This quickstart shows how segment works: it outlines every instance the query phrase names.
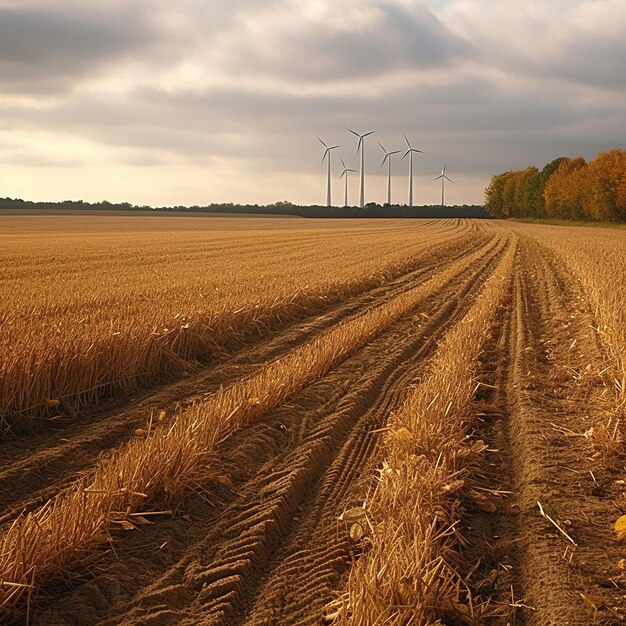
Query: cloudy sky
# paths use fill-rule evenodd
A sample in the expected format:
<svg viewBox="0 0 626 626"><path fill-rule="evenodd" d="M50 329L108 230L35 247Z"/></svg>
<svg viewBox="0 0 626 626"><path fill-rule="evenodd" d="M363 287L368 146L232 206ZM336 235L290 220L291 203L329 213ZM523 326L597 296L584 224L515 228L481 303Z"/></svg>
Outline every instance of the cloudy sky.
<svg viewBox="0 0 626 626"><path fill-rule="evenodd" d="M425 154L415 160L416 203L437 203L439 188L433 180L445 160L454 183L447 192L451 203L482 202L484 186L494 172L544 163L559 155L581 155L591 159L601 150L626 147L626 2L622 0L277 0L114 0L0 0L0 197L127 201L139 204L201 204L224 201L262 203L288 200L298 203L324 203L325 173L316 136L343 146L340 151L349 167L357 167L356 141L344 128L378 131L366 145L367 201L384 201L385 181L378 139L389 149L402 148L404 132ZM406 202L407 161L396 163L395 200ZM335 161L334 200L342 200L339 162ZM357 179L351 181L352 200L357 201Z"/></svg>

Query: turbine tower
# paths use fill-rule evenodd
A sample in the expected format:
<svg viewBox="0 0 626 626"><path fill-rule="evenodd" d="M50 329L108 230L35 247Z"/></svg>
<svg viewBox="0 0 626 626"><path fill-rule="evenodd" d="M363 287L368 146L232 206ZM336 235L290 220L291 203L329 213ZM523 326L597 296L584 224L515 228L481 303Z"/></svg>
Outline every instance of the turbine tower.
<svg viewBox="0 0 626 626"><path fill-rule="evenodd" d="M441 179L441 206L445 208L445 181L453 182L446 174L446 163L444 163L441 175L435 178L434 180L438 180Z"/></svg>
<svg viewBox="0 0 626 626"><path fill-rule="evenodd" d="M423 153L423 151L416 149L412 148L408 139L406 135L404 135L405 139L408 149L401 159L405 159L408 154L409 158L409 191L408 206L411 207L413 206L413 153Z"/></svg>
<svg viewBox="0 0 626 626"><path fill-rule="evenodd" d="M364 208L365 204L364 183L364 138L376 132L375 130L362 134L357 133L353 130L347 128L348 131L358 137L357 154L360 150L360 207Z"/></svg>
<svg viewBox="0 0 626 626"><path fill-rule="evenodd" d="M387 205L391 206L391 163L392 159L390 157L401 152L401 150L387 152L381 142L378 142L385 156L384 157L382 162L381 167L384 166L386 160L388 163L387 192Z"/></svg>
<svg viewBox="0 0 626 626"><path fill-rule="evenodd" d="M347 168L341 156L339 157L343 167L343 170L340 176L340 179L345 176L344 200L344 207L348 207L348 173L353 172L357 172L357 170Z"/></svg>
<svg viewBox="0 0 626 626"><path fill-rule="evenodd" d="M318 136L317 138L325 149L321 162L327 159L327 206L330 207L331 205L331 151L341 146L337 145L328 147Z"/></svg>

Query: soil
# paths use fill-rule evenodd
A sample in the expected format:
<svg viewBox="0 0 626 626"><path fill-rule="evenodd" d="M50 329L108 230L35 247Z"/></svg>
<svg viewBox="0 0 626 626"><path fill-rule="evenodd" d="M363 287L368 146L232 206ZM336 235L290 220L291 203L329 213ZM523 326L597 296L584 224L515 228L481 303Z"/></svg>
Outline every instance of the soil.
<svg viewBox="0 0 626 626"><path fill-rule="evenodd" d="M462 568L483 623L492 626L575 626L619 624L626 618L626 581L618 565L623 550L616 541L612 523L622 514L624 448L607 436L613 408L610 383L601 375L606 356L594 330L594 320L582 290L560 261L526 234L492 224L487 230L476 229L461 243L444 249L428 264L311 317L290 321L186 378L124 398L25 438L1 443L0 505L5 523L64 489L103 452L127 440L151 413L165 409L168 419L176 410L244 376L345 320L359 315L422 282L469 253L483 249L480 259L420 306L277 409L220 442L219 456L223 464L219 482L198 486L172 513L150 516L152 523L131 531L115 531L111 542L86 566L49 581L31 601L28 617L16 622L42 626L296 625L323 624L324 608L336 598L359 551L339 517L347 509L361 504L381 460L377 441L389 415L400 406L409 387L426 367L443 335L457 323L514 239L517 243L516 262L503 312L479 363L480 380L474 436L489 444L482 465L475 470L472 489L485 490L497 505L495 513L478 510L468 498L460 532L466 538Z"/></svg>
<svg viewBox="0 0 626 626"><path fill-rule="evenodd" d="M614 411L611 383L600 375L607 360L596 334L594 319L575 278L569 275L560 261L528 237L521 238L507 311L482 361L483 380L476 434L490 446L483 466L478 472L476 485L494 497L499 506L494 514L469 509L462 530L469 544L464 554L467 571L477 598L487 602L484 624L527 626L580 626L622 623L626 616L626 582L617 564L622 555L613 530L613 522L622 514L624 450L622 441L611 441L606 432Z"/></svg>

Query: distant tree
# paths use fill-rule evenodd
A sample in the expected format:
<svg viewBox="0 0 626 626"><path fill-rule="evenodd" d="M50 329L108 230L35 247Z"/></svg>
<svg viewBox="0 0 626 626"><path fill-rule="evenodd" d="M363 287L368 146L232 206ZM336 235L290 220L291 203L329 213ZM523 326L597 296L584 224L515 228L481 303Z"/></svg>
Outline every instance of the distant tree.
<svg viewBox="0 0 626 626"><path fill-rule="evenodd" d="M507 215L505 212L505 202L504 189L508 179L512 176L513 172L505 172L493 176L488 187L485 189L485 209L492 215L496 217L503 217Z"/></svg>
<svg viewBox="0 0 626 626"><path fill-rule="evenodd" d="M544 210L543 189L543 179L542 175L536 167L529 167L517 173L515 179L516 181L514 195L514 211L518 216L531 217L537 217L543 214Z"/></svg>
<svg viewBox="0 0 626 626"><path fill-rule="evenodd" d="M503 214L508 217L518 217L521 213L516 210L515 199L516 191L520 173L517 171L509 172L509 173L504 184L502 192L503 206Z"/></svg>
<svg viewBox="0 0 626 626"><path fill-rule="evenodd" d="M548 216L563 219L584 219L585 215L583 210L584 176L587 165L582 157L570 159L563 159L548 179L544 188L545 211Z"/></svg>
<svg viewBox="0 0 626 626"><path fill-rule="evenodd" d="M626 219L626 198L624 194L626 171L626 152L621 150L614 150L601 153L588 165L584 182L583 197L583 207L585 215L589 218L595 220L615 221Z"/></svg>

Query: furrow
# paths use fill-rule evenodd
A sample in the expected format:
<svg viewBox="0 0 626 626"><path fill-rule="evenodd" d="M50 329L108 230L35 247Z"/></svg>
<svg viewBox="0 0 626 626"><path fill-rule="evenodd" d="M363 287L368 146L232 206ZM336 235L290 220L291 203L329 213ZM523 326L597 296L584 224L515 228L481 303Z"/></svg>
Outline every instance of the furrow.
<svg viewBox="0 0 626 626"><path fill-rule="evenodd" d="M327 598L331 586L346 566L349 546L344 539L334 542L340 495L333 495L326 509L323 533L299 532L311 520L318 519L325 506L315 505L326 498L330 482L323 477L337 475L330 483L350 484L373 457L376 436L370 432L380 414L398 400L402 393L402 374L425 358L433 348L436 340L456 319L459 311L466 307L473 288L481 278L486 278L503 249L503 243L486 248L483 260L472 265L450 285L423 306L431 318L418 331L415 319L407 319L376 340L325 378L268 418L263 431L283 424L283 451L256 459L258 470L231 474L237 485L239 479L248 480L238 487L235 499L213 524L208 534L198 527L198 540L162 574L151 573L153 583L135 589L128 601L133 609L120 598L103 624L149 624L158 616L180 621L187 617L193 623L235 623L254 602L263 586L263 579L269 579L283 560L290 569L288 552L301 553L305 562L330 546L322 563L314 557L311 566L323 571L327 560L330 566L319 580L325 582L315 595ZM234 465L243 466L243 456L235 452L238 444L253 454L260 449L249 442L252 435L243 432L226 442L237 461ZM185 596L185 608L173 615L166 601L160 601L162 589L177 589L176 596ZM344 472L334 461L337 456L351 465ZM59 619L55 621L51 612L40 623L65 623ZM344 389L343 394L335 391L335 397L327 401L326 390ZM355 458L350 458L349 449L361 447ZM295 559L293 567L300 570L303 560ZM306 433L300 429L304 420L310 424ZM63 606L58 606L56 615L63 615ZM306 577L301 577L300 584L308 584ZM263 425L257 424L249 430L261 429ZM305 609L293 606L295 614ZM282 555L276 563L274 557L278 552ZM387 354L381 364L380 354Z"/></svg>
<svg viewBox="0 0 626 626"><path fill-rule="evenodd" d="M621 514L613 504L619 493L609 452L611 442L599 439L612 409L606 383L595 372L601 371L606 358L594 333L590 307L574 280L549 252L527 237L522 237L509 320L493 353L498 366L491 376L496 389L485 397L483 434L492 449L483 471L483 487L511 494L501 498L497 513L488 516L477 511L470 519L468 563L480 562L472 577L479 594L488 599L495 611L486 623L502 626L510 622L522 626L572 626L617 624L625 618L624 585L615 568L620 556L612 533L611 520Z"/></svg>
<svg viewBox="0 0 626 626"><path fill-rule="evenodd" d="M324 314L270 333L265 341L241 351L220 365L209 368L185 381L171 385L156 393L148 394L126 409L105 410L87 423L82 422L71 428L33 438L25 442L15 442L0 446L0 454L4 455L5 463L0 473L0 523L9 521L20 511L46 501L65 484L73 480L77 472L89 467L103 450L114 447L132 435L136 427L143 427L151 414L165 410L169 415L202 395L212 393L220 387L246 376L261 364L279 358L301 343L309 340L348 318L361 315L373 306L378 306L409 289L419 280L425 280L439 269L442 263L452 263L480 248L488 239L484 237L466 242L462 248L447 243L439 250L435 261L412 270L390 282L332 307Z"/></svg>

